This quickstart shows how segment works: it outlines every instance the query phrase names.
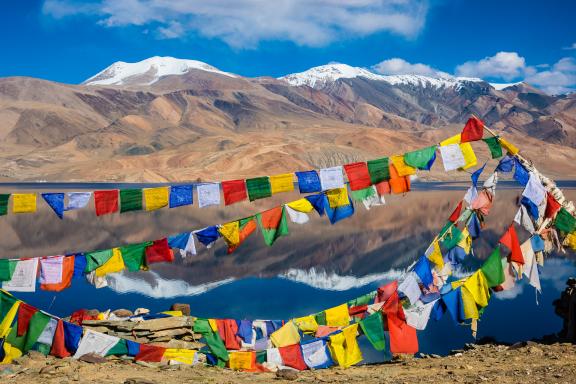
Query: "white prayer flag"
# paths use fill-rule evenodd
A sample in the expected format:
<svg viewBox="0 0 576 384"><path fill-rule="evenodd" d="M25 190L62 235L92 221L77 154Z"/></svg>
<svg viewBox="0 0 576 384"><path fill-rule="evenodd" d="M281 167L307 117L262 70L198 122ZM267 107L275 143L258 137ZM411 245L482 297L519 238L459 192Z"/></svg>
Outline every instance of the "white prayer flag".
<svg viewBox="0 0 576 384"><path fill-rule="evenodd" d="M329 361L329 357L327 353L326 345L324 340L318 340L313 342L302 344L301 345L304 361L309 368L324 367Z"/></svg>
<svg viewBox="0 0 576 384"><path fill-rule="evenodd" d="M55 318L51 318L40 335L37 341L39 343L48 345L52 345L53 339L56 329L58 322Z"/></svg>
<svg viewBox="0 0 576 384"><path fill-rule="evenodd" d="M68 192L67 194L68 202L66 206L65 210L72 210L79 209L83 208L87 206L91 198L92 192Z"/></svg>
<svg viewBox="0 0 576 384"><path fill-rule="evenodd" d="M284 205L285 209L289 216L292 222L298 224L304 224L308 222L309 221L309 217L306 213L297 211L287 205Z"/></svg>
<svg viewBox="0 0 576 384"><path fill-rule="evenodd" d="M19 260L16 265L14 272L10 281L4 281L2 285L3 289L7 291L22 292L35 292L38 266L38 258L31 258L33 259Z"/></svg>
<svg viewBox="0 0 576 384"><path fill-rule="evenodd" d="M440 151L444 165L445 171L451 171L466 166L466 161L462 152L461 148L459 144L449 144L451 145L440 146Z"/></svg>
<svg viewBox="0 0 576 384"><path fill-rule="evenodd" d="M96 332L90 329L85 328L85 332L79 344L76 352L72 358L77 359L82 356L89 353L94 353L100 356L104 357L110 349L114 347L118 343L119 339L118 337L107 335L102 333Z"/></svg>
<svg viewBox="0 0 576 384"><path fill-rule="evenodd" d="M542 184L538 176L534 172L530 172L529 180L522 194L522 196L526 197L531 200L534 204L538 206L546 197L546 189Z"/></svg>
<svg viewBox="0 0 576 384"><path fill-rule="evenodd" d="M49 257L40 259L40 284L58 284L62 282L62 275L64 256L53 256Z"/></svg>
<svg viewBox="0 0 576 384"><path fill-rule="evenodd" d="M483 188L487 189L493 196L495 195L496 187L498 180L498 174L499 173L495 172L487 179L486 179L483 185Z"/></svg>
<svg viewBox="0 0 576 384"><path fill-rule="evenodd" d="M189 236L188 240L186 244L185 249L180 249L180 253L183 258L185 258L188 254L195 255L197 254L194 237L192 233L190 233Z"/></svg>
<svg viewBox="0 0 576 384"><path fill-rule="evenodd" d="M535 228L533 223L525 206L521 205L518 210L516 215L515 216L514 221L518 224L522 226L531 234L535 233Z"/></svg>
<svg viewBox="0 0 576 384"><path fill-rule="evenodd" d="M532 243L530 239L529 239L522 244L520 248L521 248L523 259L524 257L523 274L528 278L530 285L534 286L541 293L541 284L540 282L538 268L534 251L533 250Z"/></svg>
<svg viewBox="0 0 576 384"><path fill-rule="evenodd" d="M199 207L201 208L214 205L220 205L221 200L220 191L220 184L216 183L206 183L198 185L196 189L197 191Z"/></svg>
<svg viewBox="0 0 576 384"><path fill-rule="evenodd" d="M370 187L374 190L374 195L370 196L363 200L362 201L363 204L367 210L374 206L381 206L386 204L384 196L380 196L377 191L375 187L375 186Z"/></svg>
<svg viewBox="0 0 576 384"><path fill-rule="evenodd" d="M274 365L272 366L278 367L283 366L283 360L281 356L278 348L271 348L266 350L267 363Z"/></svg>
<svg viewBox="0 0 576 384"><path fill-rule="evenodd" d="M421 291L416 278L415 277L413 271L406 276L406 277L401 283L398 287L398 291L402 292L409 299L410 303L416 303L421 296Z"/></svg>
<svg viewBox="0 0 576 384"><path fill-rule="evenodd" d="M343 170L342 166L338 166L334 167L321 169L319 174L321 183L322 190L336 189L344 187L345 183L344 184Z"/></svg>
<svg viewBox="0 0 576 384"><path fill-rule="evenodd" d="M431 312L437 300L432 301L432 302L425 304L419 301L404 310L405 315L407 324L418 330L424 330L429 320Z"/></svg>

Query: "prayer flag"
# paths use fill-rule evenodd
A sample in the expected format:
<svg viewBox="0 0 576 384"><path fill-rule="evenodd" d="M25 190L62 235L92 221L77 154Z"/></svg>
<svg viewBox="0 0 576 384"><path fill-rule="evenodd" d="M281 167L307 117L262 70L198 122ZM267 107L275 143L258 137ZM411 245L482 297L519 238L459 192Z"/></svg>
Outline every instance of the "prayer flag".
<svg viewBox="0 0 576 384"><path fill-rule="evenodd" d="M246 185L244 179L240 179L236 180L232 180L221 182L225 205L230 205L247 199L247 194Z"/></svg>
<svg viewBox="0 0 576 384"><path fill-rule="evenodd" d="M358 162L344 165L344 169L347 175L351 190L354 191L363 189L367 188L371 186L371 179L367 165L365 162Z"/></svg>
<svg viewBox="0 0 576 384"><path fill-rule="evenodd" d="M168 244L167 238L165 238L153 241L152 245L148 246L145 251L146 255L146 262L148 265L153 263L164 262L174 262L174 255Z"/></svg>
<svg viewBox="0 0 576 384"><path fill-rule="evenodd" d="M402 293L407 297L411 304L413 304L421 297L422 293L415 277L414 278L414 273L408 273L402 282L398 285L398 291Z"/></svg>
<svg viewBox="0 0 576 384"><path fill-rule="evenodd" d="M450 216L448 220L453 223L456 223L458 220L461 214L463 203L461 200L455 209Z"/></svg>
<svg viewBox="0 0 576 384"><path fill-rule="evenodd" d="M523 266L523 273L529 280L530 285L534 286L541 293L541 286L536 258L530 239L527 239L521 246L521 248L525 262Z"/></svg>
<svg viewBox="0 0 576 384"><path fill-rule="evenodd" d="M350 322L350 318L347 304L341 304L341 305L328 309L324 311L326 315L326 325L329 326L339 327L340 326L347 326Z"/></svg>
<svg viewBox="0 0 576 384"><path fill-rule="evenodd" d="M270 247L279 237L288 235L288 227L284 207L280 206L257 214L256 217L264 238L265 243Z"/></svg>
<svg viewBox="0 0 576 384"><path fill-rule="evenodd" d="M325 207L328 206L328 201L325 195L326 194L316 194L314 195L310 195L305 197L305 199L309 201L310 203L318 213L321 217L323 215L326 209Z"/></svg>
<svg viewBox="0 0 576 384"><path fill-rule="evenodd" d="M92 195L92 192L68 192L67 194L68 202L66 206L66 211L80 209L86 207L88 204Z"/></svg>
<svg viewBox="0 0 576 384"><path fill-rule="evenodd" d="M198 241L205 245L209 249L213 244L220 236L217 226L210 226L198 231L194 232Z"/></svg>
<svg viewBox="0 0 576 384"><path fill-rule="evenodd" d="M193 234L190 232L183 233L176 235L168 237L168 243L171 248L175 248L179 249L182 257L186 257L189 254L196 255L196 248Z"/></svg>
<svg viewBox="0 0 576 384"><path fill-rule="evenodd" d="M515 168L513 178L519 183L523 186L526 186L529 180L529 173L527 169L519 162L517 158L514 158L515 166Z"/></svg>
<svg viewBox="0 0 576 384"><path fill-rule="evenodd" d="M8 203L10 195L11 194L0 194L0 216L6 215L8 211Z"/></svg>
<svg viewBox="0 0 576 384"><path fill-rule="evenodd" d="M448 311L456 323L462 323L465 319L464 310L462 302L462 298L461 287L456 287L458 288L453 289L447 293L442 296L442 300Z"/></svg>
<svg viewBox="0 0 576 384"><path fill-rule="evenodd" d="M466 166L466 161L463 153L461 148L459 144L450 144L441 146L440 147L440 151L442 158L444 166L445 171L449 172L460 168Z"/></svg>
<svg viewBox="0 0 576 384"><path fill-rule="evenodd" d="M390 179L389 162L389 158L380 158L382 159L371 160L367 162L367 166L369 171L372 184L377 184L381 182L386 181Z"/></svg>
<svg viewBox="0 0 576 384"><path fill-rule="evenodd" d="M468 277L465 281L463 285L471 294L476 304L481 307L485 307L488 305L488 301L490 297L489 286L486 278L482 271L483 270L477 270L473 275Z"/></svg>
<svg viewBox="0 0 576 384"><path fill-rule="evenodd" d="M177 362L182 364L191 365L197 363L198 359L198 352L195 350L185 349L169 348L164 351L163 359L169 362Z"/></svg>
<svg viewBox="0 0 576 384"><path fill-rule="evenodd" d="M432 165L436 155L436 146L431 146L426 148L410 152L404 153L404 162L409 166L423 170L429 170Z"/></svg>
<svg viewBox="0 0 576 384"><path fill-rule="evenodd" d="M14 269L11 279L2 283L2 288L7 291L22 292L35 292L38 266L39 258L34 258L30 259L24 259L18 260Z"/></svg>
<svg viewBox="0 0 576 384"><path fill-rule="evenodd" d="M128 271L135 272L140 270L145 267L145 260L146 248L152 244L152 242L144 242L142 243L134 244L121 247L119 249L125 266Z"/></svg>
<svg viewBox="0 0 576 384"><path fill-rule="evenodd" d="M157 362L161 362L165 352L166 348L161 347L152 345L144 344L140 344L140 348L139 352L135 357L134 361Z"/></svg>
<svg viewBox="0 0 576 384"><path fill-rule="evenodd" d="M326 341L322 339L310 340L312 341L301 342L301 348L304 360L307 366L312 369L319 369L326 368L330 367L333 363L329 353Z"/></svg>
<svg viewBox="0 0 576 384"><path fill-rule="evenodd" d="M499 139L498 137L491 137L487 138L482 139L487 145L490 151L492 159L494 159L502 157L502 148L500 144Z"/></svg>
<svg viewBox="0 0 576 384"><path fill-rule="evenodd" d="M200 209L205 207L215 205L220 205L220 185L217 183L204 183L200 184L196 187L198 198L198 202Z"/></svg>
<svg viewBox="0 0 576 384"><path fill-rule="evenodd" d="M307 214L303 212L300 212L292 208L288 205L285 205L285 210L288 214L289 215L292 222L298 224L304 224L308 222L309 218Z"/></svg>
<svg viewBox="0 0 576 384"><path fill-rule="evenodd" d="M339 221L340 221L353 215L354 213L354 207L351 200L349 200L349 204L341 206L335 208L331 208L328 202L328 198L325 196L323 196L324 203L324 207L327 215L332 225Z"/></svg>
<svg viewBox="0 0 576 384"><path fill-rule="evenodd" d="M364 334L365 334L372 345L376 350L381 351L385 349L385 338L383 321L382 316L382 312L378 311L368 316L362 320L359 323Z"/></svg>
<svg viewBox="0 0 576 384"><path fill-rule="evenodd" d="M394 167L399 177L409 176L412 175L416 173L416 168L412 167L405 163L404 159L404 155L395 155L395 156L390 157L392 166Z"/></svg>
<svg viewBox="0 0 576 384"><path fill-rule="evenodd" d="M36 193L18 194L12 194L13 212L16 213L32 213L36 212Z"/></svg>
<svg viewBox="0 0 576 384"><path fill-rule="evenodd" d="M120 213L128 212L133 211L138 211L142 210L143 206L142 201L142 189L123 189L119 191L120 197Z"/></svg>
<svg viewBox="0 0 576 384"><path fill-rule="evenodd" d="M259 199L270 197L272 194L270 181L268 176L264 176L262 177L253 178L249 179L246 179L246 184L248 192L249 200L252 201Z"/></svg>
<svg viewBox="0 0 576 384"><path fill-rule="evenodd" d="M465 165L461 167L464 170L473 167L477 165L477 159L472 146L469 142L465 143L459 144L465 161Z"/></svg>
<svg viewBox="0 0 576 384"><path fill-rule="evenodd" d="M314 316L310 315L298 318L296 318L292 321L297 325L298 329L304 333L310 333L314 334L318 328L318 324Z"/></svg>
<svg viewBox="0 0 576 384"><path fill-rule="evenodd" d="M547 193L547 203L545 213L545 218L553 218L560 209L561 207L560 203L558 203L554 197L549 193Z"/></svg>
<svg viewBox="0 0 576 384"><path fill-rule="evenodd" d="M403 177L399 176L395 168L391 164L390 169L390 176L389 183L391 187L392 193L396 194L405 193L410 191L410 181L409 176Z"/></svg>
<svg viewBox="0 0 576 384"><path fill-rule="evenodd" d="M344 188L339 188L326 191L326 195L328 199L329 205L331 208L335 208L350 204L349 203L348 191L346 187L342 187Z"/></svg>
<svg viewBox="0 0 576 384"><path fill-rule="evenodd" d="M429 320L432 311L439 299L437 299L427 303L423 303L422 301L418 301L413 305L403 310L406 318L406 323L411 327L417 330L424 330Z"/></svg>
<svg viewBox="0 0 576 384"><path fill-rule="evenodd" d="M73 278L76 278L83 277L86 270L87 264L87 260L86 256L82 253L78 253L74 255L74 267Z"/></svg>
<svg viewBox="0 0 576 384"><path fill-rule="evenodd" d="M293 345L279 347L278 349L284 365L293 368L297 370L306 370L307 366L302 355L302 352L299 344L295 344Z"/></svg>
<svg viewBox="0 0 576 384"><path fill-rule="evenodd" d="M56 357L63 358L71 356L70 352L67 349L65 344L64 323L62 320L58 320L51 347L50 354Z"/></svg>
<svg viewBox="0 0 576 384"><path fill-rule="evenodd" d="M475 171L471 174L471 178L473 186L476 187L478 182L478 180L485 167L487 163L485 163L482 167Z"/></svg>
<svg viewBox="0 0 576 384"><path fill-rule="evenodd" d="M557 229L565 233L569 233L573 232L576 228L576 219L572 215L572 214L562 207L558 212L554 221L554 225L555 225Z"/></svg>
<svg viewBox="0 0 576 384"><path fill-rule="evenodd" d="M429 260L426 256L421 256L415 266L414 266L413 270L420 279L426 289L433 283L433 277Z"/></svg>
<svg viewBox="0 0 576 384"><path fill-rule="evenodd" d="M156 210L167 206L169 202L169 191L168 187L158 187L156 188L148 188L144 189L144 197L146 209L148 211Z"/></svg>
<svg viewBox="0 0 576 384"><path fill-rule="evenodd" d="M20 329L13 328L6 340L13 348L17 348L23 354L27 353L36 343L42 332L50 320L49 316L35 309L28 321L24 329L22 334L19 334ZM20 308L25 304L21 303Z"/></svg>
<svg viewBox="0 0 576 384"><path fill-rule="evenodd" d="M436 265L439 269L442 269L444 265L444 262L442 254L437 240L434 240L434 241L431 245L426 251L426 255L430 261Z"/></svg>
<svg viewBox="0 0 576 384"><path fill-rule="evenodd" d="M42 193L42 197L46 202L53 210L60 219L63 219L64 205L64 193Z"/></svg>
<svg viewBox="0 0 576 384"><path fill-rule="evenodd" d="M305 214L311 212L314 208L310 201L305 198L301 198L303 199L296 200L286 204L285 207L293 223L303 224L309 221L309 217Z"/></svg>
<svg viewBox="0 0 576 384"><path fill-rule="evenodd" d="M112 256L112 248L107 250L103 250L86 253L86 258L87 262L85 272L89 273L95 270L99 267L106 263Z"/></svg>
<svg viewBox="0 0 576 384"><path fill-rule="evenodd" d="M232 319L216 319L217 329L220 338L224 341L225 345L228 350L239 350L241 347L241 343L240 339L237 335L238 329L238 325L236 321Z"/></svg>
<svg viewBox="0 0 576 384"><path fill-rule="evenodd" d="M378 194L382 196L383 195L392 193L391 192L391 186L389 182L390 181L383 181L374 185Z"/></svg>
<svg viewBox="0 0 576 384"><path fill-rule="evenodd" d="M374 186L370 186L370 187L354 191L353 189L350 193L352 200L357 201L363 201L372 197L376 195L376 190Z"/></svg>
<svg viewBox="0 0 576 384"><path fill-rule="evenodd" d="M511 250L510 261L515 262L519 264L524 264L524 261L520 247L517 235L513 224L511 224L505 234L500 238L499 242L501 243Z"/></svg>
<svg viewBox="0 0 576 384"><path fill-rule="evenodd" d="M285 173L287 174L282 174L270 176L271 192L273 194L284 192L289 192L294 190L294 186L293 175L292 173Z"/></svg>
<svg viewBox="0 0 576 384"><path fill-rule="evenodd" d="M511 143L506 140L503 138L499 137L499 140L501 145L506 151L512 155L516 155L519 151L519 149Z"/></svg>
<svg viewBox="0 0 576 384"><path fill-rule="evenodd" d="M292 321L288 321L281 327L277 330L270 334L270 339L272 343L275 347L282 347L290 345L297 344L300 342L300 335L296 326Z"/></svg>
<svg viewBox="0 0 576 384"><path fill-rule="evenodd" d="M53 291L61 291L69 287L71 283L74 270L75 255L69 256L59 256L40 259L40 286L42 290Z"/></svg>
<svg viewBox="0 0 576 384"><path fill-rule="evenodd" d="M363 358L356 338L359 324L355 323L345 328L339 333L329 336L330 343L329 344L329 349L333 359L338 363L338 365L344 368L351 366L360 362Z"/></svg>
<svg viewBox="0 0 576 384"><path fill-rule="evenodd" d="M30 321L32 317L38 310L38 309L26 303L21 303L21 304L18 310L17 321L17 336L22 336L27 331Z"/></svg>
<svg viewBox="0 0 576 384"><path fill-rule="evenodd" d="M514 167L515 163L515 159L509 155L506 155L500 160L496 169L496 171L501 172L507 173L512 171Z"/></svg>
<svg viewBox="0 0 576 384"><path fill-rule="evenodd" d="M1 259L0 260L0 281L7 281L11 280L13 274L17 264L17 260Z"/></svg>
<svg viewBox="0 0 576 384"><path fill-rule="evenodd" d="M94 193L96 214L98 216L118 212L118 200L119 194L118 190L105 190L103 191L95 191Z"/></svg>
<svg viewBox="0 0 576 384"><path fill-rule="evenodd" d="M64 342L67 350L71 352L71 353L75 353L77 349L81 339L83 331L82 327L78 325L64 321L63 323L64 333Z"/></svg>
<svg viewBox="0 0 576 384"><path fill-rule="evenodd" d="M473 116L467 121L463 130L461 134L461 143L480 140L483 138L484 123L480 120Z"/></svg>
<svg viewBox="0 0 576 384"><path fill-rule="evenodd" d="M233 351L235 352L230 352L229 357L229 368L235 370L250 371L255 369L256 365L256 355L254 351Z"/></svg>
<svg viewBox="0 0 576 384"><path fill-rule="evenodd" d="M75 359L77 359L88 353L93 353L99 356L103 357L117 344L120 339L117 337L101 333L87 328L83 336L73 357Z"/></svg>
<svg viewBox="0 0 576 384"><path fill-rule="evenodd" d="M343 172L342 166L335 166L337 167L325 168L320 170L320 178L322 189L323 191L332 189L341 188L345 185L344 181Z"/></svg>
<svg viewBox="0 0 576 384"><path fill-rule="evenodd" d="M169 208L173 208L188 205L193 205L193 185L176 185L178 186L172 185L170 189Z"/></svg>
<svg viewBox="0 0 576 384"><path fill-rule="evenodd" d="M307 193L320 192L322 189L320 181L318 174L315 170L308 171L296 172L296 176L297 176L299 188L300 193Z"/></svg>
<svg viewBox="0 0 576 384"><path fill-rule="evenodd" d="M95 269L95 275L98 277L102 277L108 274L114 273L122 271L125 267L121 252L119 248L112 248L112 256L102 265Z"/></svg>
<svg viewBox="0 0 576 384"><path fill-rule="evenodd" d="M462 240L463 236L462 232L458 227L454 226L452 226L448 231L441 242L443 247L447 250L449 250L453 248Z"/></svg>

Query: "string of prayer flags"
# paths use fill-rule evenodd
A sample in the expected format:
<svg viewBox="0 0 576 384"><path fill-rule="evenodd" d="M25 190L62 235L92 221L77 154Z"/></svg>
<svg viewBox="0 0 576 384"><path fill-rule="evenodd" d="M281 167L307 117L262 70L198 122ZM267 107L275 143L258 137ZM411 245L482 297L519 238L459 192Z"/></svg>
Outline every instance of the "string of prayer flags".
<svg viewBox="0 0 576 384"><path fill-rule="evenodd" d="M81 209L87 206L89 202L93 192L69 192L66 194L68 201L65 210L68 211L72 210Z"/></svg>
<svg viewBox="0 0 576 384"><path fill-rule="evenodd" d="M0 194L0 216L3 216L7 214L8 210L8 204L10 196L10 194Z"/></svg>
<svg viewBox="0 0 576 384"><path fill-rule="evenodd" d="M42 197L46 202L52 209L60 219L63 219L64 205L64 193L42 193Z"/></svg>
<svg viewBox="0 0 576 384"><path fill-rule="evenodd" d="M256 217L262 232L265 243L270 247L279 237L288 235L288 226L284 206L280 206L257 214Z"/></svg>
<svg viewBox="0 0 576 384"><path fill-rule="evenodd" d="M242 178L238 180L233 180L225 181L221 183L224 199L225 205L229 205L246 200L248 196L247 194L246 183Z"/></svg>
<svg viewBox="0 0 576 384"><path fill-rule="evenodd" d="M27 193L23 194L19 193L15 193L17 194L12 194L13 210L14 213L32 213L36 212L37 202L37 198L35 193Z"/></svg>
<svg viewBox="0 0 576 384"><path fill-rule="evenodd" d="M482 139L485 142L489 149L491 154L491 159L496 159L502 157L503 154L501 145L498 137L491 137Z"/></svg>
<svg viewBox="0 0 576 384"><path fill-rule="evenodd" d="M285 174L281 174L270 176L271 194L275 194L283 192L289 192L294 190L294 186L293 175L292 173L287 173Z"/></svg>
<svg viewBox="0 0 576 384"><path fill-rule="evenodd" d="M477 118L473 116L473 117L469 118L465 125L461 134L461 141L462 143L481 140L483 137L484 123Z"/></svg>
<svg viewBox="0 0 576 384"><path fill-rule="evenodd" d="M320 178L321 186L323 191L340 188L344 187L345 184L343 175L343 171L342 166L337 166L335 167L325 168L321 169L319 174Z"/></svg>
<svg viewBox="0 0 576 384"><path fill-rule="evenodd" d="M246 179L246 184L248 192L249 200L252 201L259 199L270 197L272 194L270 181L268 176L264 176L262 177L253 178L249 179Z"/></svg>
<svg viewBox="0 0 576 384"><path fill-rule="evenodd" d="M517 235L513 224L511 224L505 234L500 238L499 242L504 245L511 250L510 261L515 262L519 264L524 264L524 261L520 247Z"/></svg>
<svg viewBox="0 0 576 384"><path fill-rule="evenodd" d="M357 162L353 163L344 165L344 169L348 178L349 184L352 191L362 190L371 186L371 179L368 167L365 162Z"/></svg>
<svg viewBox="0 0 576 384"><path fill-rule="evenodd" d="M114 213L118 211L119 195L119 190L103 190L101 191L95 191L94 193L96 214L98 216Z"/></svg>
<svg viewBox="0 0 576 384"><path fill-rule="evenodd" d="M393 167L396 171L398 176L403 177L412 175L416 173L416 169L413 167L407 164L404 159L404 155L396 155L390 157L391 163L391 167Z"/></svg>
<svg viewBox="0 0 576 384"><path fill-rule="evenodd" d="M142 189L136 188L138 189L124 189L120 190L120 213L123 213L133 211L139 211L143 209L142 198L143 194Z"/></svg>
<svg viewBox="0 0 576 384"><path fill-rule="evenodd" d="M404 162L409 166L423 170L430 170L436 158L436 146L431 146L426 148L410 152L404 153Z"/></svg>
<svg viewBox="0 0 576 384"><path fill-rule="evenodd" d="M144 197L146 209L148 211L156 210L164 207L168 206L169 200L169 191L168 187L159 187L155 188L148 188L144 189Z"/></svg>
<svg viewBox="0 0 576 384"><path fill-rule="evenodd" d="M200 208L216 205L220 205L220 185L216 183L204 183L197 186L198 203Z"/></svg>
<svg viewBox="0 0 576 384"><path fill-rule="evenodd" d="M310 171L306 171L296 172L296 175L298 182L299 189L300 193L308 193L321 192L322 188L318 174L314 169Z"/></svg>
<svg viewBox="0 0 576 384"><path fill-rule="evenodd" d="M172 208L189 205L193 205L193 189L192 185L177 185L175 186L171 186L170 188L169 207Z"/></svg>

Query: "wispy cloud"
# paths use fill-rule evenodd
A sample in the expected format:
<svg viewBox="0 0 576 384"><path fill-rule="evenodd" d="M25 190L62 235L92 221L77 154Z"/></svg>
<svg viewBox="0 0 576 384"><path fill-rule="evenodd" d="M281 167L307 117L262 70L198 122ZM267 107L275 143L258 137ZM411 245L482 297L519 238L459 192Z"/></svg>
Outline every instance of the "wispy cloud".
<svg viewBox="0 0 576 384"><path fill-rule="evenodd" d="M89 1L70 0L46 0L43 7L44 14L58 19L82 15L93 17L104 27L136 26L155 30L160 38L178 38L190 33L197 33L207 37L220 39L232 46L240 48L255 47L260 41L273 40L289 41L306 46L322 46L341 39L366 36L374 33L386 31L408 38L416 37L424 26L428 9L427 1L409 0L212 0L96 0Z"/></svg>
<svg viewBox="0 0 576 384"><path fill-rule="evenodd" d="M400 58L392 58L380 62L372 66L372 70L378 73L386 75L393 75L412 74L437 77L450 77L448 73L440 71L428 65L420 63L412 63Z"/></svg>
<svg viewBox="0 0 576 384"><path fill-rule="evenodd" d="M468 61L456 67L456 73L460 76L464 76L486 78L500 78L509 81L523 76L527 68L524 57L522 57L515 52L498 52L495 56L487 57L477 61Z"/></svg>
<svg viewBox="0 0 576 384"><path fill-rule="evenodd" d="M576 50L576 43L574 43L569 46L563 47L564 50Z"/></svg>

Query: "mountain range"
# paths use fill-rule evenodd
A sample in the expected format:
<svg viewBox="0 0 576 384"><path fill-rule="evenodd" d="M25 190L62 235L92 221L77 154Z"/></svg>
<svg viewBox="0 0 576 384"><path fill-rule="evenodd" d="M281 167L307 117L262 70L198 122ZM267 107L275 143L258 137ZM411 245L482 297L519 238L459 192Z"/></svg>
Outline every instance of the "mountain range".
<svg viewBox="0 0 576 384"><path fill-rule="evenodd" d="M137 63L117 62L77 86L27 77L0 78L0 180L99 181L159 181L214 180L279 173L326 166L396 154L437 142L461 130L463 123L473 114L516 144L550 176L566 179L576 177L576 168L572 166L576 156L576 95L549 95L526 83L492 84L480 79L445 76L436 78L418 75L380 75L366 69L340 64L330 64L277 78L267 77L249 78L223 71L203 62L165 57L153 57ZM447 178L440 165L425 178L438 179ZM483 157L487 150L479 144L476 148Z"/></svg>

